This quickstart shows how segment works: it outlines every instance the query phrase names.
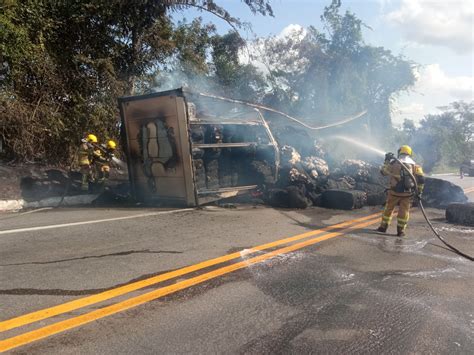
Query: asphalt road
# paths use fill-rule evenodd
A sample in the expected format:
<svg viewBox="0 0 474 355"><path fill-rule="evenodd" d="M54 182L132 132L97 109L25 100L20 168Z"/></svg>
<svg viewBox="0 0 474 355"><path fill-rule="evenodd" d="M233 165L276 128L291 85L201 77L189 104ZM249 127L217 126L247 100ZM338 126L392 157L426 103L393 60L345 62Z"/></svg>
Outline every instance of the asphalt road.
<svg viewBox="0 0 474 355"><path fill-rule="evenodd" d="M449 251L431 234L418 211L413 211L406 238L395 237L395 224L385 236L372 231L378 224L379 208L366 208L350 212L313 208L299 211L247 206L238 206L234 209L212 208L172 212L155 209L70 209L46 210L29 214L0 216L0 349L19 354L64 354L93 353L116 354L192 353L436 353L462 354L471 353L474 348L474 276L472 264ZM444 223L443 211L428 209L436 226L450 242L470 255L474 255L474 229ZM460 183L465 188L473 187L466 177Z"/></svg>

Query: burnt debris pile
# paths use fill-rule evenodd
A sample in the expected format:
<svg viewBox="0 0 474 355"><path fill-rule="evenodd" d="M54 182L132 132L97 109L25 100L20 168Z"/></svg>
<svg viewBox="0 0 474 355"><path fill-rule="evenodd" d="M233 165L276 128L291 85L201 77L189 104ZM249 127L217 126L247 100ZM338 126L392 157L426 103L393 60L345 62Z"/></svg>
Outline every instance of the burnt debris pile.
<svg viewBox="0 0 474 355"><path fill-rule="evenodd" d="M317 206L339 209L352 209L370 205L382 205L385 201L385 191L388 181L379 172L379 160L375 165L362 160L337 158L341 154L351 153L352 146L339 146L341 152L331 148L329 155L319 139L315 140L310 134L314 129L295 119L284 120L271 114L265 116L254 105L230 99L225 99L183 89L119 99L124 130L123 142L128 162L128 182L124 176L109 179L106 184L89 184L90 192L100 194L95 204L122 204L135 201L141 203L155 205L198 206L229 198L256 196L271 206L290 208L302 208ZM49 171L40 176L26 177L20 182L24 199L39 199L51 196L63 196L81 193L79 173L56 171ZM428 179L425 191L426 206L443 207L452 202L465 202L464 191L450 183L435 179ZM383 157L383 151L376 152ZM344 139L344 144L351 139Z"/></svg>
<svg viewBox="0 0 474 355"><path fill-rule="evenodd" d="M474 203L452 203L447 206L446 211L446 218L449 222L459 224L470 226L474 226Z"/></svg>
<svg viewBox="0 0 474 355"><path fill-rule="evenodd" d="M194 177L197 190L210 192L225 188L269 184L275 183L274 152L269 140L262 127L255 125L254 129L246 129L240 124L216 124L192 122L190 135L193 146L192 153L192 158L194 170Z"/></svg>
<svg viewBox="0 0 474 355"><path fill-rule="evenodd" d="M384 205L386 198L386 189L388 185L388 178L380 175L380 164L372 164L362 160L350 159L339 161L330 156L319 142L311 137L305 130L292 127L273 127L275 137L279 146L281 163L276 184L264 186L264 201L268 204L276 207L295 208L305 208L311 206L348 210L368 206ZM445 209L450 203L464 203L468 200L461 187L447 181L428 177L425 184L423 199L425 206Z"/></svg>
<svg viewBox="0 0 474 355"><path fill-rule="evenodd" d="M30 175L22 177L20 181L20 186L22 198L28 201L40 200L46 198L58 196L61 196L66 193L69 195L73 195L82 194L81 187L81 177L80 173L72 172L69 175L64 171L57 169L50 169L43 171L38 169L34 171L31 171Z"/></svg>
<svg viewBox="0 0 474 355"><path fill-rule="evenodd" d="M469 200L461 187L450 182L442 179L428 177L426 179L424 191L423 196L423 202L425 206L438 208L445 209L449 204L454 203L465 203Z"/></svg>
<svg viewBox="0 0 474 355"><path fill-rule="evenodd" d="M384 153L361 142L367 151L358 152L365 155L366 159L377 159L375 165L362 160L345 160L340 156L353 156L353 146L356 142L338 135L349 129L340 127L341 123L319 127L314 127L276 110L246 102L207 94L184 88L135 97L121 98L119 104L127 138L129 171L132 198L145 203L156 204L170 203L187 206L197 206L225 199L253 195L257 189L263 202L273 206L293 208L305 208L312 205L331 208L348 209L359 208L366 205L382 205L385 201L385 191L388 181L379 174L379 158L375 157L374 152L383 158ZM321 138L326 138L328 146L338 144L333 139L340 138L340 144L328 154L325 150ZM309 132L317 132L322 137L316 141ZM343 122L347 123L362 114L358 114ZM364 130L363 135L369 138L368 131ZM435 198L433 204L440 202Z"/></svg>
<svg viewBox="0 0 474 355"><path fill-rule="evenodd" d="M78 195L90 193L100 195L94 202L95 205L123 205L125 202L130 204L130 186L128 182L124 177L117 174L112 174L112 179L107 182L107 186L91 183L88 191L81 190L81 174L76 171L71 171L67 172L60 169L44 169L39 166L34 168L29 169L28 174L20 178L20 187L21 197L26 201L36 201L49 198Z"/></svg>
<svg viewBox="0 0 474 355"><path fill-rule="evenodd" d="M385 201L385 188L387 181L380 175L378 167L363 161L350 159L339 162L332 161L320 143L312 138L304 130L300 130L288 126L276 129L274 133L280 148L280 156L281 162L277 181L274 186L265 186L265 202L276 207L299 208L305 208L311 205L339 209L349 209L360 208L366 205L382 205Z"/></svg>

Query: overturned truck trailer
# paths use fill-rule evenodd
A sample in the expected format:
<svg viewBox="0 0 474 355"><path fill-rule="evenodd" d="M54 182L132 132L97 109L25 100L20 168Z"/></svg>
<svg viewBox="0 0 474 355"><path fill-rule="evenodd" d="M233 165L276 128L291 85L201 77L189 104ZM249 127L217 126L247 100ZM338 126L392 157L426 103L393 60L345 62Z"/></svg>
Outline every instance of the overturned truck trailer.
<svg viewBox="0 0 474 355"><path fill-rule="evenodd" d="M279 158L279 148L262 114L256 109L241 103L227 102L182 88L147 95L119 98L119 106L125 135L127 160L132 194L136 200L153 204L167 204L187 206L195 206L249 192L264 184L271 184L275 182L278 174Z"/></svg>

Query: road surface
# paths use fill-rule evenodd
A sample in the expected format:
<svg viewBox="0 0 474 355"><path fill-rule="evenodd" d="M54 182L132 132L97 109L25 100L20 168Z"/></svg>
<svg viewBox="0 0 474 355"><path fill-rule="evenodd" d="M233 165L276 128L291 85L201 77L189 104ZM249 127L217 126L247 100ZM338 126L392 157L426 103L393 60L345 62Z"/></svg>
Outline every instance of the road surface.
<svg viewBox="0 0 474 355"><path fill-rule="evenodd" d="M395 224L385 236L374 232L379 220L380 208L366 208L350 212L313 208L297 211L244 205L229 209L215 207L178 211L154 209L69 209L45 210L29 214L0 216L0 349L14 354L63 354L248 353L252 354L301 353L433 353L466 354L474 350L474 276L472 264L449 251L431 234L418 211L413 211L406 238L395 237ZM433 221L451 243L470 255L474 255L474 229L445 224L442 210L428 209ZM466 178L459 182L466 189L473 186Z"/></svg>

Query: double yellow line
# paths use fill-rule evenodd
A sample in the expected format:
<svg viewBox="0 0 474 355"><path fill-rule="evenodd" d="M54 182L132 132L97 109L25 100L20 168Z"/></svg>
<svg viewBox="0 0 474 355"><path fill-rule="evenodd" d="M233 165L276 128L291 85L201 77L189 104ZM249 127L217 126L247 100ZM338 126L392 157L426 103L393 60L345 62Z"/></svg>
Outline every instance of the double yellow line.
<svg viewBox="0 0 474 355"><path fill-rule="evenodd" d="M470 193L474 192L474 187L471 187L464 190L465 195L466 194L470 194Z"/></svg>
<svg viewBox="0 0 474 355"><path fill-rule="evenodd" d="M137 306L215 278L266 260L281 254L288 253L347 233L353 230L363 228L378 222L381 213L376 213L364 217L352 220L265 244L249 249L247 253L254 253L322 234L324 235L309 239L274 250L265 253L243 261L238 261L173 284L148 292L78 316L73 317L30 331L0 341L0 352L6 351L91 322L96 320ZM236 252L143 280L135 282L94 295L82 298L20 316L0 322L0 333L31 324L35 322L70 312L142 289L174 278L237 259L241 258L241 252Z"/></svg>

